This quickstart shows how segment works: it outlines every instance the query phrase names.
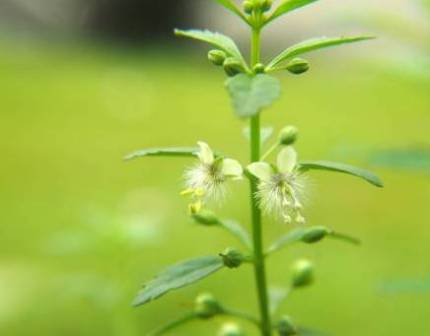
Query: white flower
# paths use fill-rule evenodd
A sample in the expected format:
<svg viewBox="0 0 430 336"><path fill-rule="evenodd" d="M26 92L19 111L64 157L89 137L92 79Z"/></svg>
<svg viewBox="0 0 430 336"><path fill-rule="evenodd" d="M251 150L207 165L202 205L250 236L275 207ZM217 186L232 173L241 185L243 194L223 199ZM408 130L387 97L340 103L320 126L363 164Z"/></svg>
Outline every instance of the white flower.
<svg viewBox="0 0 430 336"><path fill-rule="evenodd" d="M243 174L243 169L240 163L236 160L225 158L216 158L210 147L205 142L197 142L200 149L197 154L199 161L195 166L187 170L185 174L185 181L187 189L181 194L186 195L190 195L194 198L194 203L190 205L192 212L197 212L200 210L202 203L211 199L218 200L222 199L226 190L225 182L230 179L237 180L242 178Z"/></svg>
<svg viewBox="0 0 430 336"><path fill-rule="evenodd" d="M274 214L287 223L295 222L299 224L305 224L305 219L301 213L302 207L301 199L303 195L304 185L304 178L297 170L297 153L293 147L289 146L283 149L279 154L277 160L277 166L274 167L265 162L258 162L250 164L247 169L253 175L259 179L257 196L260 202L261 208L267 213Z"/></svg>

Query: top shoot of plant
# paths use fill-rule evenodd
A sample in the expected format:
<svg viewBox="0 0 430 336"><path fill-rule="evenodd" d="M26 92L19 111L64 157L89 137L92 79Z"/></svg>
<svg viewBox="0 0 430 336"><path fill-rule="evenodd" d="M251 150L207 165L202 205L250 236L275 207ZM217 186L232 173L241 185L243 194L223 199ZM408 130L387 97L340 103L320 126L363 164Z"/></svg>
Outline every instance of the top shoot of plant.
<svg viewBox="0 0 430 336"><path fill-rule="evenodd" d="M383 187L380 179L368 171L345 164L325 161L300 161L294 145L298 137L298 130L293 126L284 126L273 144L263 153L264 144L270 137L271 131L261 127L262 112L280 97L281 85L274 73L299 75L309 70L309 62L299 56L317 50L372 39L368 36L360 36L311 39L289 47L266 64L261 62L261 32L269 24L289 13L311 4L318 0L282 0L273 4L271 0L244 0L242 10L233 0L215 0L249 26L251 38L251 54L248 62L233 40L225 35L204 30L175 30L176 35L206 42L215 48L208 53L209 61L216 66L222 67L228 77L226 87L230 95L235 114L249 124L246 134L250 141L249 162L245 167L235 159L223 156L202 141L197 142L197 147L152 148L135 152L128 156L128 160L151 156L188 157L196 162L184 174L186 188L181 194L190 199L188 213L199 224L210 227L219 227L233 235L242 245L243 250L232 248L210 255L191 259L171 266L144 285L134 301L135 306L144 305L172 291L192 284L224 268L237 268L245 264L253 265L259 311L259 316L253 316L227 307L207 292L196 298L194 310L185 313L177 319L153 331L150 335L160 335L198 319L206 320L216 316L223 315L251 322L262 336L279 335L308 335L313 334L301 326L297 326L289 316L278 314L278 308L290 291L311 285L314 279L314 268L312 263L306 259L298 260L292 268L290 285L284 291L269 292L266 274L266 261L272 254L286 246L294 243L315 244L327 238L339 239L354 244L359 244L358 240L325 227L317 226L307 226L303 201L303 193L306 188L306 174L314 170L320 170L348 174L362 179L377 187ZM236 221L220 218L208 208L215 202L221 202L225 195L226 184L232 181L240 182L248 179L250 186L249 199L251 206L250 233ZM263 245L263 213L286 225L285 229L291 229L284 236L277 238L267 249ZM218 333L223 336L238 336L245 334L238 324L225 324ZM272 158L276 151L278 156Z"/></svg>

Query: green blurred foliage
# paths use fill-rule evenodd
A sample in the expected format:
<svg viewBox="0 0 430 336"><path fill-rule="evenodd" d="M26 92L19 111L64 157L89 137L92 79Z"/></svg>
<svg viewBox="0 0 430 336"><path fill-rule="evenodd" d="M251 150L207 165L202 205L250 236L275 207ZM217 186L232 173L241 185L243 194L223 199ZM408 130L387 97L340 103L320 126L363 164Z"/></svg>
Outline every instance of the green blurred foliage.
<svg viewBox="0 0 430 336"><path fill-rule="evenodd" d="M183 168L191 164L190 159L151 158L126 164L120 158L134 149L157 146L194 146L197 140L207 140L214 148L247 163L247 141L242 134L245 123L235 118L222 83L223 77L218 71L188 54L176 50L158 51L117 49L105 46L71 45L61 46L3 39L0 44L1 139L0 148L2 154L0 200L2 204L0 234L0 335L143 335L163 321L169 320L192 308L194 297L201 291L211 290L228 305L254 314L256 307L251 268L245 266L238 270L225 270L191 288L169 294L162 303L156 302L138 309L131 308L131 302L141 283L168 265L195 256L217 253L237 243L222 231L196 226L186 215L186 201L179 196ZM387 186L382 192L358 180L331 174L314 173L306 211L310 224L326 226L361 238L364 246L357 248L330 240L317 246L297 246L277 254L269 263L272 284L276 287L284 286L290 279L289 267L296 258L306 256L316 263L316 285L288 298L280 312L293 316L298 323L338 335L370 335L387 336L430 333L430 328L425 322L430 310L426 293L386 295L377 289L383 279L425 275L430 272L428 261L430 232L426 212L430 195L430 181L427 176L398 171L380 170ZM263 118L266 126L296 125L302 130L298 147L302 159L332 159L334 148L340 145L380 149L401 147L406 143L428 143L429 119L428 83L393 76L341 58L317 58L314 70L300 78L285 75L280 77L285 95ZM233 184L237 198L229 197L221 216L247 222L246 184ZM193 324L173 333L179 335L213 335L222 320ZM267 242L290 228L267 220L266 224ZM353 152L346 152L345 162L356 163ZM253 336L252 326L246 326Z"/></svg>

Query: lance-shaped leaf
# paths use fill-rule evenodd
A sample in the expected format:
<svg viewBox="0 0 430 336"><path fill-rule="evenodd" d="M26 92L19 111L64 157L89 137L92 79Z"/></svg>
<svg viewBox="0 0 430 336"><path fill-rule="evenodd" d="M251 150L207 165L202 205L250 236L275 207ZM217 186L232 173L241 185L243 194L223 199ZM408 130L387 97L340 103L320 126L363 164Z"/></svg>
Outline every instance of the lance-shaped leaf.
<svg viewBox="0 0 430 336"><path fill-rule="evenodd" d="M247 248L252 249L252 242L249 234L240 224L235 221L231 220L221 220L219 225L228 231L242 242Z"/></svg>
<svg viewBox="0 0 430 336"><path fill-rule="evenodd" d="M285 247L292 244L299 242L310 244L316 243L320 241L326 237L343 241L352 244L356 245L360 245L361 241L357 239L348 235L337 232L322 226L312 226L314 227L301 228L297 228L282 236L271 245L267 250L266 255L269 255L280 250Z"/></svg>
<svg viewBox="0 0 430 336"><path fill-rule="evenodd" d="M235 3L231 0L214 0L218 3L230 11L238 16L244 21L248 24L250 24L249 23L246 17L241 11Z"/></svg>
<svg viewBox="0 0 430 336"><path fill-rule="evenodd" d="M230 56L240 61L245 69L249 70L248 66L235 42L229 37L219 33L213 32L206 30L185 30L175 29L175 35L180 36L187 37L208 43L224 51Z"/></svg>
<svg viewBox="0 0 430 336"><path fill-rule="evenodd" d="M290 12L318 1L319 0L285 0L281 2L281 3L275 10L271 16L267 19L266 23L270 22L275 19L281 16Z"/></svg>
<svg viewBox="0 0 430 336"><path fill-rule="evenodd" d="M127 161L136 159L144 157L158 156L181 157L192 157L197 155L199 148L195 147L177 147L175 148L151 148L147 149L139 150L128 155L123 159Z"/></svg>
<svg viewBox="0 0 430 336"><path fill-rule="evenodd" d="M151 281L143 286L142 290L138 294L133 303L136 306L143 305L160 297L173 290L187 286L205 278L223 268L224 265L222 257L218 256L205 256L183 262L170 267L156 277Z"/></svg>
<svg viewBox="0 0 430 336"><path fill-rule="evenodd" d="M329 171L333 172L337 172L354 176L361 178L373 185L377 187L383 188L384 185L380 178L374 174L364 169L341 163L332 162L324 161L308 161L299 163L299 171L320 170Z"/></svg>
<svg viewBox="0 0 430 336"><path fill-rule="evenodd" d="M253 76L249 76L245 74L241 74L227 80L226 85L230 95L235 112L238 117L244 118L251 117L259 113L262 109L270 106L279 98L281 91L280 83L279 80L271 76L264 74Z"/></svg>
<svg viewBox="0 0 430 336"><path fill-rule="evenodd" d="M367 36L356 36L354 37L341 37L331 38L325 37L312 39L304 41L298 44L292 46L288 48L270 62L266 69L267 71L274 70L276 66L283 62L296 56L300 55L317 50L351 43L372 39L375 37Z"/></svg>
<svg viewBox="0 0 430 336"><path fill-rule="evenodd" d="M188 313L181 317L171 321L162 326L155 330L149 333L148 336L160 336L185 324L194 320L198 318L196 314L193 312L189 313Z"/></svg>

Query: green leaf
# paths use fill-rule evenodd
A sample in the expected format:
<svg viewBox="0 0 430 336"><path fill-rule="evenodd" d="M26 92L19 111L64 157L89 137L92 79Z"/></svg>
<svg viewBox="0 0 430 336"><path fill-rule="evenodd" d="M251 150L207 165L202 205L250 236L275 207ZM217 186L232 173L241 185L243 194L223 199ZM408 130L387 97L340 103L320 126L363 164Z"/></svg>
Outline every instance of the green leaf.
<svg viewBox="0 0 430 336"><path fill-rule="evenodd" d="M124 160L128 161L144 157L157 156L183 157L190 157L197 156L197 152L200 150L196 147L177 147L175 148L151 148L137 151L130 154L125 157Z"/></svg>
<svg viewBox="0 0 430 336"><path fill-rule="evenodd" d="M319 0L284 0L276 9L271 16L267 19L266 23L272 21L277 18L290 12L318 1Z"/></svg>
<svg viewBox="0 0 430 336"><path fill-rule="evenodd" d="M149 333L148 336L159 336L163 335L167 332L177 328L193 320L198 318L194 312L185 315L169 322L155 330Z"/></svg>
<svg viewBox="0 0 430 336"><path fill-rule="evenodd" d="M385 167L393 169L401 169L413 171L426 171L430 172L430 148L422 147L423 148L417 147L418 148L400 149L392 149L377 151L372 154L369 160L371 165L375 165L381 167Z"/></svg>
<svg viewBox="0 0 430 336"><path fill-rule="evenodd" d="M245 21L248 25L249 23L246 17L241 11L235 3L231 0L214 0L224 7L241 18L244 22Z"/></svg>
<svg viewBox="0 0 430 336"><path fill-rule="evenodd" d="M273 135L274 129L273 127L263 127L265 128L261 128L260 132L261 144L264 145L270 138ZM251 130L249 126L243 129L243 134L248 141L252 140L251 139Z"/></svg>
<svg viewBox="0 0 430 336"><path fill-rule="evenodd" d="M344 37L330 38L324 37L320 38L316 38L304 41L298 44L292 46L288 48L270 62L266 69L268 71L276 69L276 66L282 62L292 58L296 56L304 54L313 51L325 48L351 43L372 39L375 37L367 36L356 36L354 37Z"/></svg>
<svg viewBox="0 0 430 336"><path fill-rule="evenodd" d="M228 231L242 242L247 248L252 249L252 242L249 234L240 224L235 221L231 220L223 220L219 222L221 226Z"/></svg>
<svg viewBox="0 0 430 336"><path fill-rule="evenodd" d="M273 315L278 311L282 303L286 300L289 295L291 291L284 288L269 288L269 295L270 301L269 299L270 305L270 314Z"/></svg>
<svg viewBox="0 0 430 336"><path fill-rule="evenodd" d="M303 171L316 170L322 170L342 173L358 177L363 179L373 185L380 188L384 187L383 183L379 177L372 173L366 170L345 164L325 161L308 161L306 162L301 162L299 166L299 170Z"/></svg>
<svg viewBox="0 0 430 336"><path fill-rule="evenodd" d="M281 249L286 246L300 241L306 231L306 229L302 228L298 228L291 231L285 235L281 237L271 245L268 249L266 254L271 254Z"/></svg>
<svg viewBox="0 0 430 336"><path fill-rule="evenodd" d="M192 284L218 271L224 267L223 259L219 256L205 256L183 262L170 267L146 284L138 294L133 303L136 306L142 305L152 301L164 295L169 292Z"/></svg>
<svg viewBox="0 0 430 336"><path fill-rule="evenodd" d="M175 34L178 36L186 37L194 39L208 43L226 52L230 56L235 58L241 62L245 69L250 70L240 51L234 41L229 37L219 33L215 33L207 30L183 30L175 29Z"/></svg>
<svg viewBox="0 0 430 336"><path fill-rule="evenodd" d="M303 241L306 234L313 229L317 228L321 228L326 229L327 233L327 237L339 240L350 243L355 245L359 245L362 243L357 239L348 235L342 234L329 229L322 227L315 226L311 227L302 228L304 227L297 228L280 237L280 238L270 245L265 255L269 255L280 250L285 247L292 244Z"/></svg>
<svg viewBox="0 0 430 336"><path fill-rule="evenodd" d="M251 117L259 113L264 108L271 106L279 97L281 92L280 83L277 79L271 76L263 74L251 77L245 74L241 74L227 80L226 84L227 90L228 90L237 116L243 118Z"/></svg>

